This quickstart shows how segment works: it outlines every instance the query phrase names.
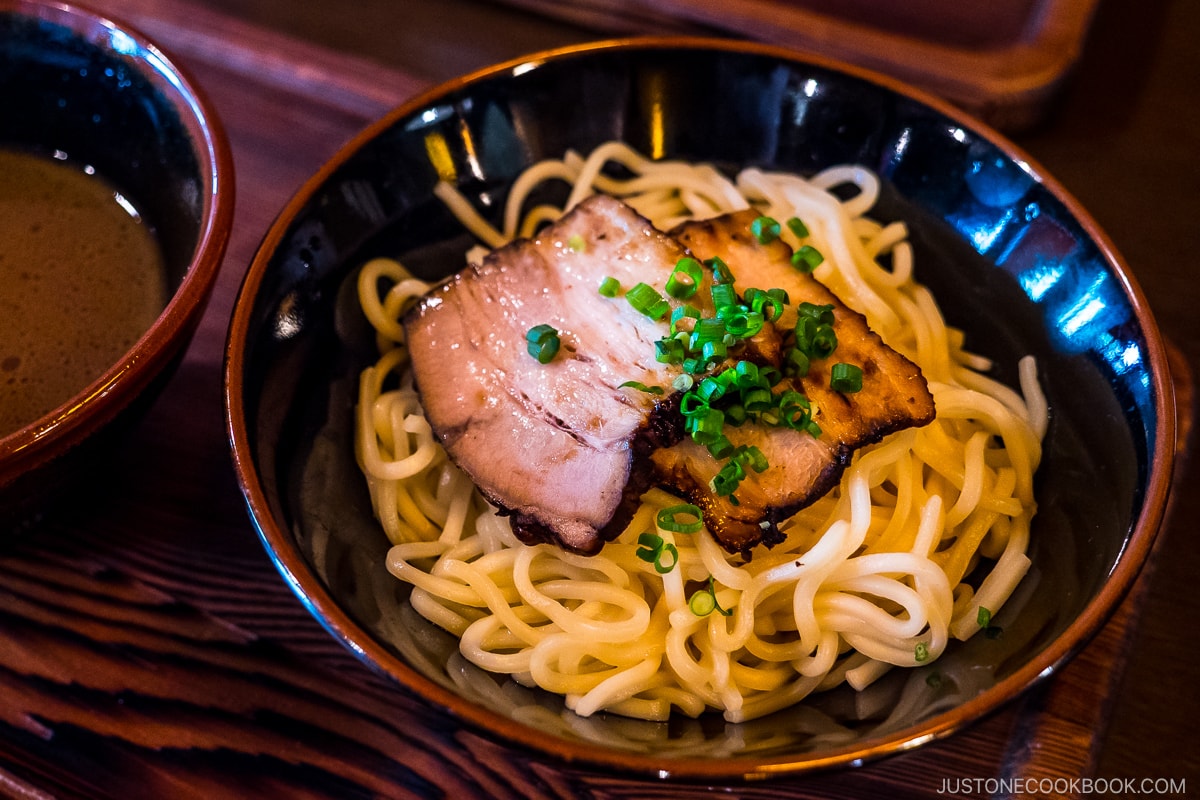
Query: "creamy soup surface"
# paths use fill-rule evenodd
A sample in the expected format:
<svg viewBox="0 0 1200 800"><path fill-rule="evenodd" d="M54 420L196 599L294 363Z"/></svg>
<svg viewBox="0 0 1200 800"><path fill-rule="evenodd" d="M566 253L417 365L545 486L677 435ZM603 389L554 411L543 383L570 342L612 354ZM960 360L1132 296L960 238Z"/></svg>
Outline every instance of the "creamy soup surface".
<svg viewBox="0 0 1200 800"><path fill-rule="evenodd" d="M132 207L104 179L73 164L0 147L0 437L5 436L60 406L100 376L136 342L163 310L169 297L162 252L150 229Z"/></svg>

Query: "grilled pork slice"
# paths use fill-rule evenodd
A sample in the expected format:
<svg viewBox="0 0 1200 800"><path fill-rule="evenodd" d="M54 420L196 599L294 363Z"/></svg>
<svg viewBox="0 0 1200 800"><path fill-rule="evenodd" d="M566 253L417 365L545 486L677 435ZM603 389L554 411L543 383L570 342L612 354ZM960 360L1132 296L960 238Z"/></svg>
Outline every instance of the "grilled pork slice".
<svg viewBox="0 0 1200 800"><path fill-rule="evenodd" d="M671 233L698 258L721 257L729 266L739 293L750 287L786 289L791 301L775 326L784 331L794 328L800 303L833 306L838 347L828 360L814 360L807 376L794 380L795 387L812 401L821 434L817 439L806 432L751 423L738 428L726 426L725 434L734 445L754 444L762 451L770 467L760 474L749 470L735 493L737 504L711 490L710 482L722 466L703 448L688 439L655 452L652 458L661 483L680 492L703 509L708 528L728 551L746 553L761 541L770 545L782 539L776 524L828 492L836 484L855 450L900 429L928 424L935 416L934 402L919 368L884 343L861 315L848 308L818 280L790 265L791 249L780 240L761 245L749 228L757 212L745 211L681 225ZM835 362L847 362L863 368L863 386L860 392L844 394L830 388L830 369Z"/></svg>
<svg viewBox="0 0 1200 800"><path fill-rule="evenodd" d="M654 342L666 334L668 321L652 321L621 298L604 297L597 289L605 277L616 278L626 290L641 281L661 288L684 250L621 202L595 195L532 239L513 242L435 288L404 317L414 377L428 420L450 456L497 507L510 514L514 530L526 542L549 541L579 553L593 554L623 530L652 478L648 455L653 449L674 443L682 435L676 401L620 385L630 380L668 388L680 368L656 362ZM543 365L526 351L526 332L545 323L558 330L562 348L553 360Z"/></svg>

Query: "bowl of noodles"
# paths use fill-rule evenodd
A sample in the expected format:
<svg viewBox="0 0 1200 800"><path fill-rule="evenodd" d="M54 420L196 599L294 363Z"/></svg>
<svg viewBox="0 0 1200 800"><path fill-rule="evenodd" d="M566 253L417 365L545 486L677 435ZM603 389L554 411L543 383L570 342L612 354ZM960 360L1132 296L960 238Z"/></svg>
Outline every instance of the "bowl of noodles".
<svg viewBox="0 0 1200 800"><path fill-rule="evenodd" d="M253 522L281 573L322 625L366 663L462 721L507 742L568 760L641 775L707 779L773 775L860 763L950 734L1023 692L1075 655L1112 613L1144 563L1166 507L1176 411L1162 342L1133 277L1086 210L1009 141L937 100L846 65L746 43L673 38L614 42L544 53L481 71L416 97L359 134L296 194L267 233L237 300L227 348L226 400L235 464ZM736 257L705 256L681 231L711 228L733 219L729 240L783 254L759 275ZM594 471L569 468L597 454L627 470L596 524L558 523L573 502L595 511ZM711 478L683 480L656 460L682 446L725 466ZM921 390L870 393L898 364ZM678 262L640 256L645 241L684 248ZM728 543L723 519L748 515L751 539ZM835 330L836 348L814 354L809 335L825 326ZM648 421L674 420L670 440L644 436ZM644 364L610 378L594 379L599 363ZM898 420L896 410L928 397L932 410ZM882 403L884 424L851 434ZM756 345L762 331L777 333L776 351ZM632 413L622 439L610 429ZM648 348L629 357L626 339Z"/></svg>

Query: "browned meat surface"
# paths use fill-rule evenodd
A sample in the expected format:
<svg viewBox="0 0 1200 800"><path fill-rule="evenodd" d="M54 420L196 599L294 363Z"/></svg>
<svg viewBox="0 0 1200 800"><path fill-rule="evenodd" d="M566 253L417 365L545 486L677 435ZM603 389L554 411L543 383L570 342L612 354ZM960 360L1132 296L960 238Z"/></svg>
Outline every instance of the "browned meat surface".
<svg viewBox="0 0 1200 800"><path fill-rule="evenodd" d="M759 244L750 231L753 211L688 224L665 236L620 201L597 195L533 238L514 242L435 288L404 319L415 379L430 424L452 458L494 504L511 516L514 529L525 542L550 541L580 553L593 554L625 528L644 490L657 481L703 507L707 526L728 551L748 554L757 543L773 544L781 538L777 523L833 488L855 449L903 428L931 421L934 406L920 371L870 332L863 317L849 309L816 280L792 267L785 243ZM753 422L724 430L733 445L755 444L770 465L761 473L749 471L732 498L716 493L710 483L723 464L684 434L678 393L670 389L682 366L657 362L655 343L668 333L669 318L654 321L632 307L623 293L641 281L661 290L679 259L689 253L703 260L719 255L730 267L738 290L784 288L792 300L780 320L729 353L729 359L779 365L801 302L833 306L839 346L829 361L814 361L809 374L789 384L812 400L821 435ZM551 325L561 334L561 351L550 363L540 363L526 351L526 332L538 325ZM839 360L863 367L863 390L844 395L829 388L829 368ZM706 269L701 288L687 303L712 316L711 275ZM607 298L597 290L606 276L621 282L622 297ZM665 389L657 395L622 386L627 380Z"/></svg>
<svg viewBox="0 0 1200 800"><path fill-rule="evenodd" d="M554 541L575 552L594 553L623 529L651 478L648 452L681 436L671 398L619 387L628 380L668 387L680 368L656 362L654 342L665 334L668 321L655 322L633 309L624 297L608 298L597 292L602 279L611 275L627 289L642 280L660 288L684 251L624 204L599 195L583 203L533 239L511 243L437 287L404 318L414 376L429 422L452 458L495 505L512 515L513 528L524 541ZM545 323L561 332L561 351L551 363L541 364L526 351L526 332Z"/></svg>
<svg viewBox="0 0 1200 800"><path fill-rule="evenodd" d="M836 483L855 450L900 429L927 424L934 418L933 399L918 368L882 342L860 315L845 306L816 279L795 269L790 263L791 249L779 240L762 246L749 231L756 212L748 211L683 225L671 233L701 260L718 256L729 265L740 293L749 287L786 289L792 301L777 323L778 330L791 330L796 322L796 308L803 302L833 305L838 347L828 360L814 360L807 376L793 381L818 409L814 416L822 431L818 439L797 430L754 424L725 429L732 444L756 443L771 466L761 474L750 470L736 492L737 504L717 494L708 485L721 466L704 448L688 440L654 452L653 460L661 481L704 509L707 526L728 551L746 553L762 540L771 545L781 537L775 524L827 493ZM829 387L829 369L839 360L863 367L863 389L857 393L843 394Z"/></svg>

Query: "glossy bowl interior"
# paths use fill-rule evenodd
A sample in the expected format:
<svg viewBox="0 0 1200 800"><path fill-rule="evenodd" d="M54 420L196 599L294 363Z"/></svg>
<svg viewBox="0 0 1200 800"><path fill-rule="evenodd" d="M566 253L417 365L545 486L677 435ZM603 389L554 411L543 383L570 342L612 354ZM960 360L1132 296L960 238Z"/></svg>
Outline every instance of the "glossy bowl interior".
<svg viewBox="0 0 1200 800"><path fill-rule="evenodd" d="M227 245L233 212L233 163L227 140L214 111L191 80L149 39L127 26L78 6L34 0L0 0L0 96L5 104L0 119L0 145L47 155L59 152L74 163L91 166L139 209L163 250L170 297L165 309L128 352L106 372L46 416L0 438L0 515L15 525L37 510L90 457L99 453L94 436L135 405L143 405L184 351L210 295Z"/></svg>
<svg viewBox="0 0 1200 800"><path fill-rule="evenodd" d="M1072 656L1108 618L1145 560L1162 517L1172 464L1176 411L1162 341L1132 276L1094 222L1060 186L1010 143L944 104L877 77L823 61L741 43L667 39L611 43L532 56L442 86L398 108L358 136L301 189L270 228L246 278L232 321L227 353L226 400L236 466L254 524L283 577L326 629L370 666L497 738L571 760L644 775L709 779L789 773L861 762L949 734L1018 694ZM384 570L387 540L375 522L352 449L352 418L358 375L375 357L372 334L358 309L353 284L359 265L375 255L396 256L427 279L458 270L471 240L430 192L441 173L455 175L460 188L494 221L513 178L533 161L617 138L655 155L710 161L729 170L748 164L807 173L838 163L862 163L881 174L884 193L872 217L908 221L918 279L933 288L950 323L966 330L969 348L996 359L995 375L1013 385L1019 356L1036 354L1052 408L1031 544L1032 570L996 620L1005 634L955 645L931 667L894 671L862 693L840 688L763 719L734 726L706 718L657 725L606 716L578 719L557 698L485 676L458 658L454 642L411 612L403 587Z"/></svg>

